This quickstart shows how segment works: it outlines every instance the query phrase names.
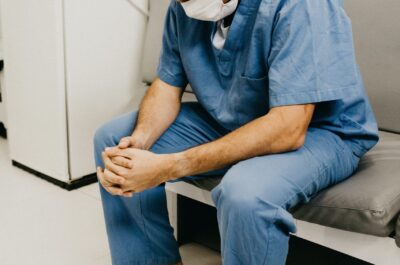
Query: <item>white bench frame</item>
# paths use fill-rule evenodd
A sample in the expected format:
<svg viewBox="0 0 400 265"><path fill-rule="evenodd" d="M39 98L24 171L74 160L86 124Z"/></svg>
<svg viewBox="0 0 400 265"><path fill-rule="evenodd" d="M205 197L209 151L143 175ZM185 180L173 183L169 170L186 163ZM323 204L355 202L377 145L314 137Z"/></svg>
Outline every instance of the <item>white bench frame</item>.
<svg viewBox="0 0 400 265"><path fill-rule="evenodd" d="M349 255L362 260L378 265L400 265L400 249L396 245L393 238L386 237L379 237L332 228L299 220L296 220L297 230L296 236L324 246ZM175 231L175 236L177 236L177 196L178 194L215 207L211 197L211 193L188 183L181 181L182 182L166 183L167 196L168 200L168 205L171 223Z"/></svg>

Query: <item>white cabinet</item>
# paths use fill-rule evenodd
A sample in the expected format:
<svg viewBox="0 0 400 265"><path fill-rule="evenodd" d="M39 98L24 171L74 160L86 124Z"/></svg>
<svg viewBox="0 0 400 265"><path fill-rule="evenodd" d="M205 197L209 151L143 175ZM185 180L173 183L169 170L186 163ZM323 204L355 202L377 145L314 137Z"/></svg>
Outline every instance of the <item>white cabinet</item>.
<svg viewBox="0 0 400 265"><path fill-rule="evenodd" d="M135 1L137 8L128 0L1 0L1 12L4 48L5 99L7 110L7 125L11 159L18 164L35 171L46 177L58 180L58 184L66 185L75 184L83 177L94 173L95 169L94 165L92 140L95 130L104 122L121 113L135 109L143 93L140 77L140 68L142 47L147 18L140 10L147 10L147 0Z"/></svg>
<svg viewBox="0 0 400 265"><path fill-rule="evenodd" d="M0 73L0 127L1 125L0 130L1 132L0 135L3 135L4 131L1 131L1 130L5 129L6 125L6 117L4 99L4 95L2 90L4 90L2 87L4 83L3 80L4 79L3 76L4 76L2 70Z"/></svg>
<svg viewBox="0 0 400 265"><path fill-rule="evenodd" d="M4 79L3 76L4 76L2 70L0 73L0 123L4 126L6 126L6 118L5 109L4 98L4 94L2 93L4 89L2 88L4 83L3 80ZM2 57L2 56L0 57L1 59Z"/></svg>
<svg viewBox="0 0 400 265"><path fill-rule="evenodd" d="M4 96L2 89L3 83L3 73L4 72L0 71L0 123L4 124L3 125L3 127L6 123L5 106L3 98ZM0 18L0 61L3 61L3 50L1 28L1 16ZM1 131L1 127L0 129Z"/></svg>

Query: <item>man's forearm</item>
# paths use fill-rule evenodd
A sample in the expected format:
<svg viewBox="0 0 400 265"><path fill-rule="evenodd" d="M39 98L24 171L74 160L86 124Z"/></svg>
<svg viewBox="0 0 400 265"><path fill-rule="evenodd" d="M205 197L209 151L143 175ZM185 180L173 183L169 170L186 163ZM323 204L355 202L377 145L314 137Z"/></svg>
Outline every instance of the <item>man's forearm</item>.
<svg viewBox="0 0 400 265"><path fill-rule="evenodd" d="M133 132L132 136L142 142L144 149L150 148L153 144L172 123L178 115L180 108L182 91L178 88L170 86L158 79L153 82L153 83L148 90L140 105L138 118L137 119L135 128Z"/></svg>
<svg viewBox="0 0 400 265"><path fill-rule="evenodd" d="M297 149L303 145L308 126L314 109L314 105L304 105L300 106L292 106L283 108L289 108L289 114L286 110L272 111L267 115L257 119L221 138L215 141L183 151L174 155L174 160L177 161L175 169L177 178L185 176L198 174L225 167L239 161L261 155L291 151Z"/></svg>

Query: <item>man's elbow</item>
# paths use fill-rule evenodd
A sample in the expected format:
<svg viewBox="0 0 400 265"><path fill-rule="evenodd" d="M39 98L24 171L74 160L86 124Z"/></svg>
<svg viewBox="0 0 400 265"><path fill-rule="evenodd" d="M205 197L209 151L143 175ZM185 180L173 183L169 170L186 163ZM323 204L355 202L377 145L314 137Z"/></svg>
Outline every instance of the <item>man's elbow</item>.
<svg viewBox="0 0 400 265"><path fill-rule="evenodd" d="M291 142L292 142L290 149L290 151L295 151L303 147L305 143L307 131L303 131L293 135L295 135L295 137L293 137Z"/></svg>
<svg viewBox="0 0 400 265"><path fill-rule="evenodd" d="M280 133L278 137L282 140L277 142L286 143L280 146L282 151L294 151L299 149L304 146L309 125L312 118L315 105L296 105L292 106L277 107L271 110L267 115L267 116L271 117L276 124L280 124Z"/></svg>
<svg viewBox="0 0 400 265"><path fill-rule="evenodd" d="M302 148L305 143L306 135L304 134L300 136L295 142L293 146L293 149L294 151L299 149Z"/></svg>

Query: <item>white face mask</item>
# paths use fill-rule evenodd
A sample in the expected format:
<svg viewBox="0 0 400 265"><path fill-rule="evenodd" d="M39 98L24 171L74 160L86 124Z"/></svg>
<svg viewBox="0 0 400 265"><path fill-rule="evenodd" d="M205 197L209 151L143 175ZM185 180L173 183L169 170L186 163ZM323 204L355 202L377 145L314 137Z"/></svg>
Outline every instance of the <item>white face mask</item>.
<svg viewBox="0 0 400 265"><path fill-rule="evenodd" d="M196 19L206 21L218 21L232 14L236 9L238 4L238 0L231 0L227 3L223 3L223 0L189 0L189 1L181 3L184 10L187 16Z"/></svg>

